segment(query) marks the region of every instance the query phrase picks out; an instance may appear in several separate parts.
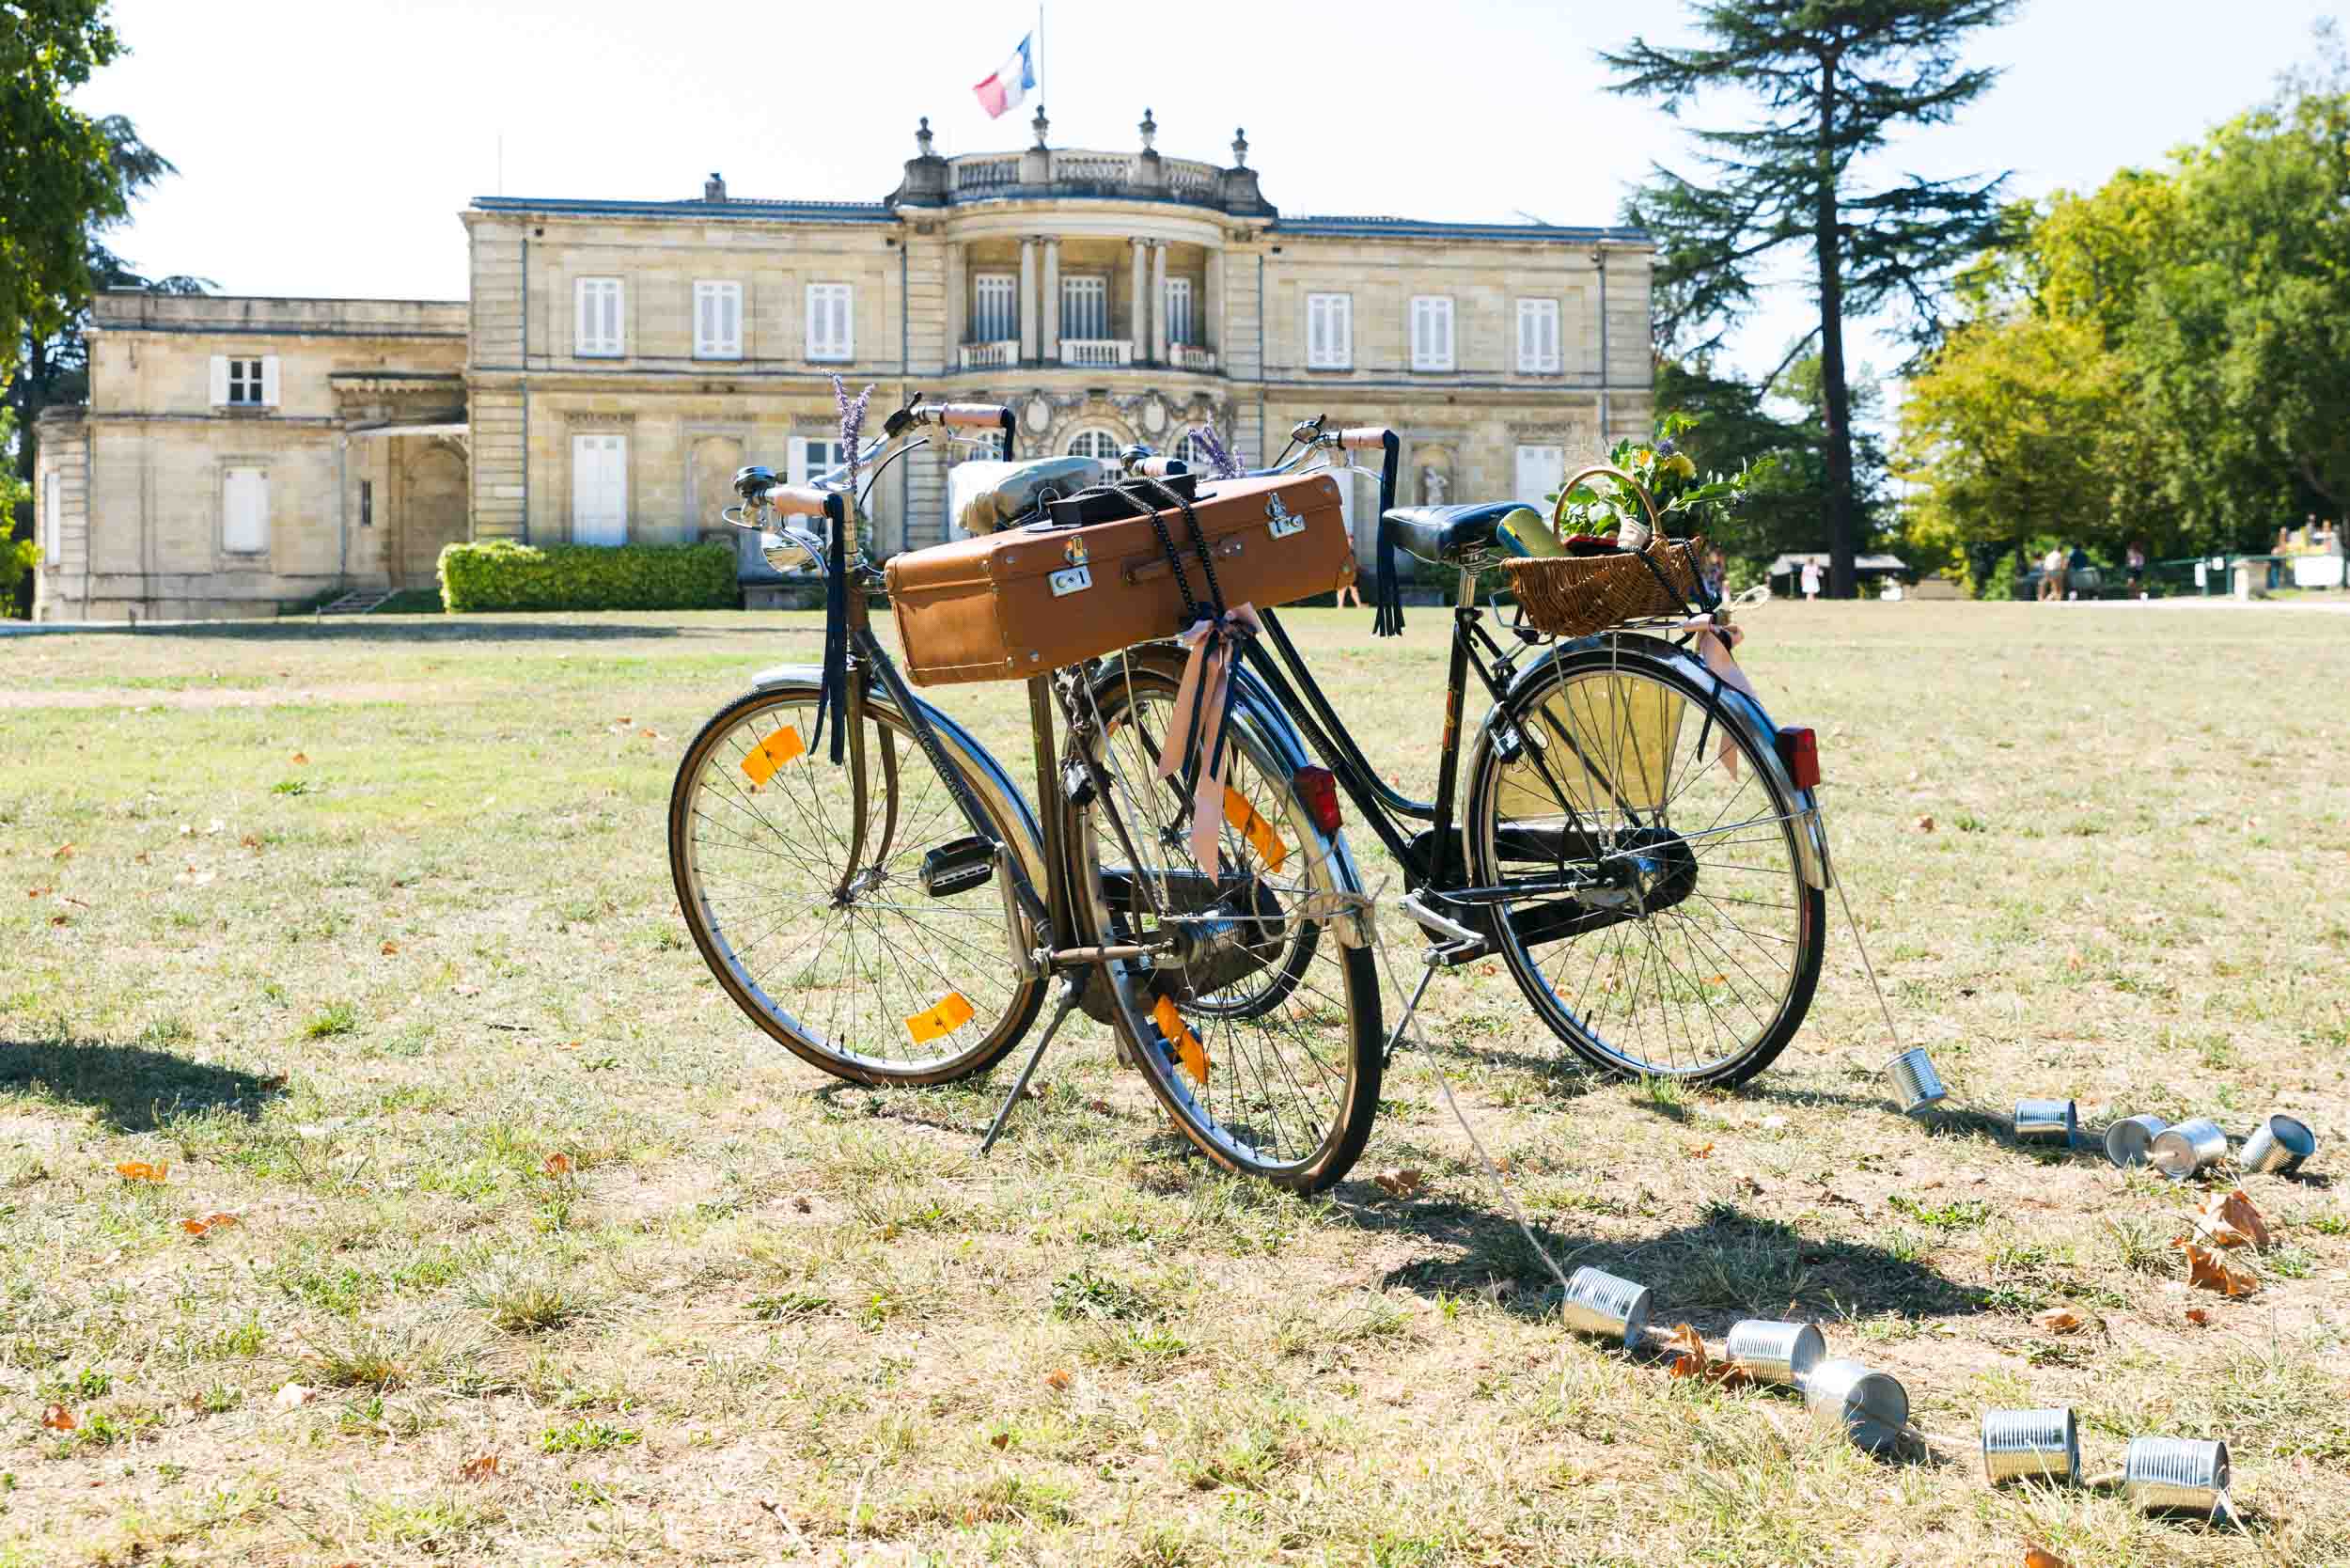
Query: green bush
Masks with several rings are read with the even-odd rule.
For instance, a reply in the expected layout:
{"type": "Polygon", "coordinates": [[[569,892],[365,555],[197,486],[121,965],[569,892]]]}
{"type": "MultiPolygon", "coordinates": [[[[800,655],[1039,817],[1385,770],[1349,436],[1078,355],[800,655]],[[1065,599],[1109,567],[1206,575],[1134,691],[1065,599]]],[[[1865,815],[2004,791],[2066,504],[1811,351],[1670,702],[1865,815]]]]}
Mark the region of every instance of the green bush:
{"type": "Polygon", "coordinates": [[[449,613],[495,611],[732,608],[739,604],[735,552],[722,543],[526,546],[506,540],[445,546],[437,564],[444,605],[449,613]]]}

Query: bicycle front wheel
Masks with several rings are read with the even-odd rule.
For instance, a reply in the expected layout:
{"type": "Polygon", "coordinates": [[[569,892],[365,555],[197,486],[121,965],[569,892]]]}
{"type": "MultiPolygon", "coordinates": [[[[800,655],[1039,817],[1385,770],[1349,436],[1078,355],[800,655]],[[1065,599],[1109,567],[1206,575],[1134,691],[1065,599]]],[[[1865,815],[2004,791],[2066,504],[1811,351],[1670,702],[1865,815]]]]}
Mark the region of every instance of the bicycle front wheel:
{"type": "Polygon", "coordinates": [[[1569,651],[1533,672],[1488,724],[1473,763],[1465,821],[1469,875],[1477,886],[1519,890],[1491,910],[1500,956],[1543,1020],[1576,1056],[1609,1074],[1735,1085],[1765,1068],[1784,1048],[1806,1014],[1821,969],[1825,918],[1825,893],[1806,883],[1796,841],[1802,802],[1783,786],[1745,727],[1726,721],[1726,697],[1695,663],[1600,642],[1569,651]]]}
{"type": "MultiPolygon", "coordinates": [[[[817,754],[817,684],[800,681],[754,691],[721,709],[687,746],[673,788],[668,827],[674,886],[689,929],[718,982],[760,1028],[802,1058],[844,1080],[933,1085],[988,1069],[1022,1037],[1042,1005],[1045,980],[1018,973],[1017,956],[1032,950],[1038,937],[1026,917],[1008,922],[1001,876],[902,715],[882,692],[866,696],[861,725],[866,785],[860,808],[852,765],[835,767],[817,754]]],[[[979,802],[994,838],[1023,857],[1033,883],[1042,886],[1041,840],[1029,808],[975,741],[935,713],[929,714],[943,755],[979,802]]]]}
{"type": "Polygon", "coordinates": [[[1150,1086],[1187,1137],[1221,1166],[1300,1191],[1319,1191],[1340,1179],[1362,1152],[1375,1113],[1381,1077],[1379,998],[1357,876],[1340,835],[1322,830],[1294,783],[1299,760],[1282,744],[1277,718],[1246,698],[1235,704],[1221,760],[1219,875],[1195,865],[1188,849],[1194,796],[1180,776],[1162,781],[1156,769],[1169,734],[1182,655],[1146,647],[1107,665],[1087,689],[1089,733],[1083,745],[1101,785],[1090,800],[1065,806],[1074,920],[1088,943],[1172,942],[1153,966],[1132,961],[1104,965],[1120,1030],[1136,1048],[1150,1086]]]}

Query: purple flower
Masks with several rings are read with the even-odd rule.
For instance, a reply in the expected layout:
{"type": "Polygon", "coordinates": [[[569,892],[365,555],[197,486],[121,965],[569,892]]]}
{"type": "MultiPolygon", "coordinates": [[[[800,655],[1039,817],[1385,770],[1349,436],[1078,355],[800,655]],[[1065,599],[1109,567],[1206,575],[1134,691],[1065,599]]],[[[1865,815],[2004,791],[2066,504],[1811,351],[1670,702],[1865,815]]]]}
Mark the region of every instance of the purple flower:
{"type": "Polygon", "coordinates": [[[857,490],[861,433],[868,404],[874,388],[870,383],[854,400],[849,397],[840,377],[835,373],[831,378],[840,418],[841,442],[847,455],[850,494],[854,496],[857,490]]]}
{"type": "Polygon", "coordinates": [[[1213,425],[1195,428],[1190,433],[1206,452],[1213,478],[1234,478],[1241,477],[1244,471],[1242,464],[1219,438],[1213,425]]]}

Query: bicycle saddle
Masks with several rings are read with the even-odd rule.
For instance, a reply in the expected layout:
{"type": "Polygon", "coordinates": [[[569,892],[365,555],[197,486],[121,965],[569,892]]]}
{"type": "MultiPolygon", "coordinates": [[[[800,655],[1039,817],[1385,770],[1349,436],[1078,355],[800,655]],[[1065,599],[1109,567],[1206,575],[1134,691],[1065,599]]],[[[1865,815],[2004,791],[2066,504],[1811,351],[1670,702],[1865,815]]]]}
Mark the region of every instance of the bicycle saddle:
{"type": "Polygon", "coordinates": [[[1099,461],[1089,457],[1066,456],[1018,461],[970,461],[955,465],[948,474],[949,514],[965,535],[988,534],[1038,509],[1042,494],[1048,489],[1066,495],[1103,482],[1104,468],[1099,461]]]}
{"type": "Polygon", "coordinates": [[[1456,566],[1465,556],[1497,544],[1508,555],[1556,554],[1556,545],[1547,551],[1527,548],[1528,520],[1538,525],[1531,533],[1537,539],[1547,532],[1538,512],[1516,500],[1390,509],[1382,517],[1382,531],[1397,546],[1426,561],[1456,566]]]}

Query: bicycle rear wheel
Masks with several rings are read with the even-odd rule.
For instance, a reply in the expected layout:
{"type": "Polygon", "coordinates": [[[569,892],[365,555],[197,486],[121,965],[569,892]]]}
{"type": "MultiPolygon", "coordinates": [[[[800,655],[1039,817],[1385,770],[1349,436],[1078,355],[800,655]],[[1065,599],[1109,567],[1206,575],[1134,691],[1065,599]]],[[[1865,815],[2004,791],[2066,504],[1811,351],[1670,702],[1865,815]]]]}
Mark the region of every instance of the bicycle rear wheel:
{"type": "Polygon", "coordinates": [[[1542,1019],[1577,1057],[1610,1074],[1735,1085],[1767,1067],[1800,1027],[1816,985],[1824,950],[1825,892],[1807,884],[1795,838],[1803,807],[1743,726],[1727,721],[1726,698],[1694,661],[1601,642],[1570,651],[1529,673],[1488,725],[1473,760],[1465,826],[1471,884],[1527,890],[1492,908],[1500,956],[1542,1019]]]}
{"type": "MultiPolygon", "coordinates": [[[[1028,920],[1007,921],[999,871],[985,867],[985,851],[897,707],[879,690],[865,697],[862,727],[869,781],[859,840],[852,772],[815,756],[818,686],[810,680],[760,688],[722,708],[688,745],[673,789],[668,825],[673,881],[688,927],[718,982],[757,1026],[798,1056],[845,1080],[932,1085],[988,1069],[1028,1029],[1044,996],[1043,977],[1019,975],[1017,958],[1037,945],[1028,920]]],[[[973,740],[935,713],[929,714],[943,753],[979,801],[995,837],[1025,859],[1032,881],[1042,886],[1040,833],[1024,799],[973,740]]]]}
{"type": "Polygon", "coordinates": [[[1237,702],[1224,748],[1220,875],[1212,878],[1192,861],[1187,845],[1192,798],[1180,780],[1156,777],[1181,670],[1181,654],[1143,648],[1105,666],[1088,687],[1091,729],[1083,745],[1104,787],[1095,798],[1064,805],[1074,921],[1087,943],[1121,944],[1174,934],[1180,943],[1153,967],[1135,961],[1104,966],[1118,1019],[1152,1090],[1193,1143],[1224,1167],[1299,1191],[1319,1191],[1340,1179],[1363,1151],[1376,1108],[1382,1071],[1378,993],[1357,876],[1340,836],[1322,831],[1294,784],[1301,759],[1282,744],[1277,716],[1237,702]]]}

